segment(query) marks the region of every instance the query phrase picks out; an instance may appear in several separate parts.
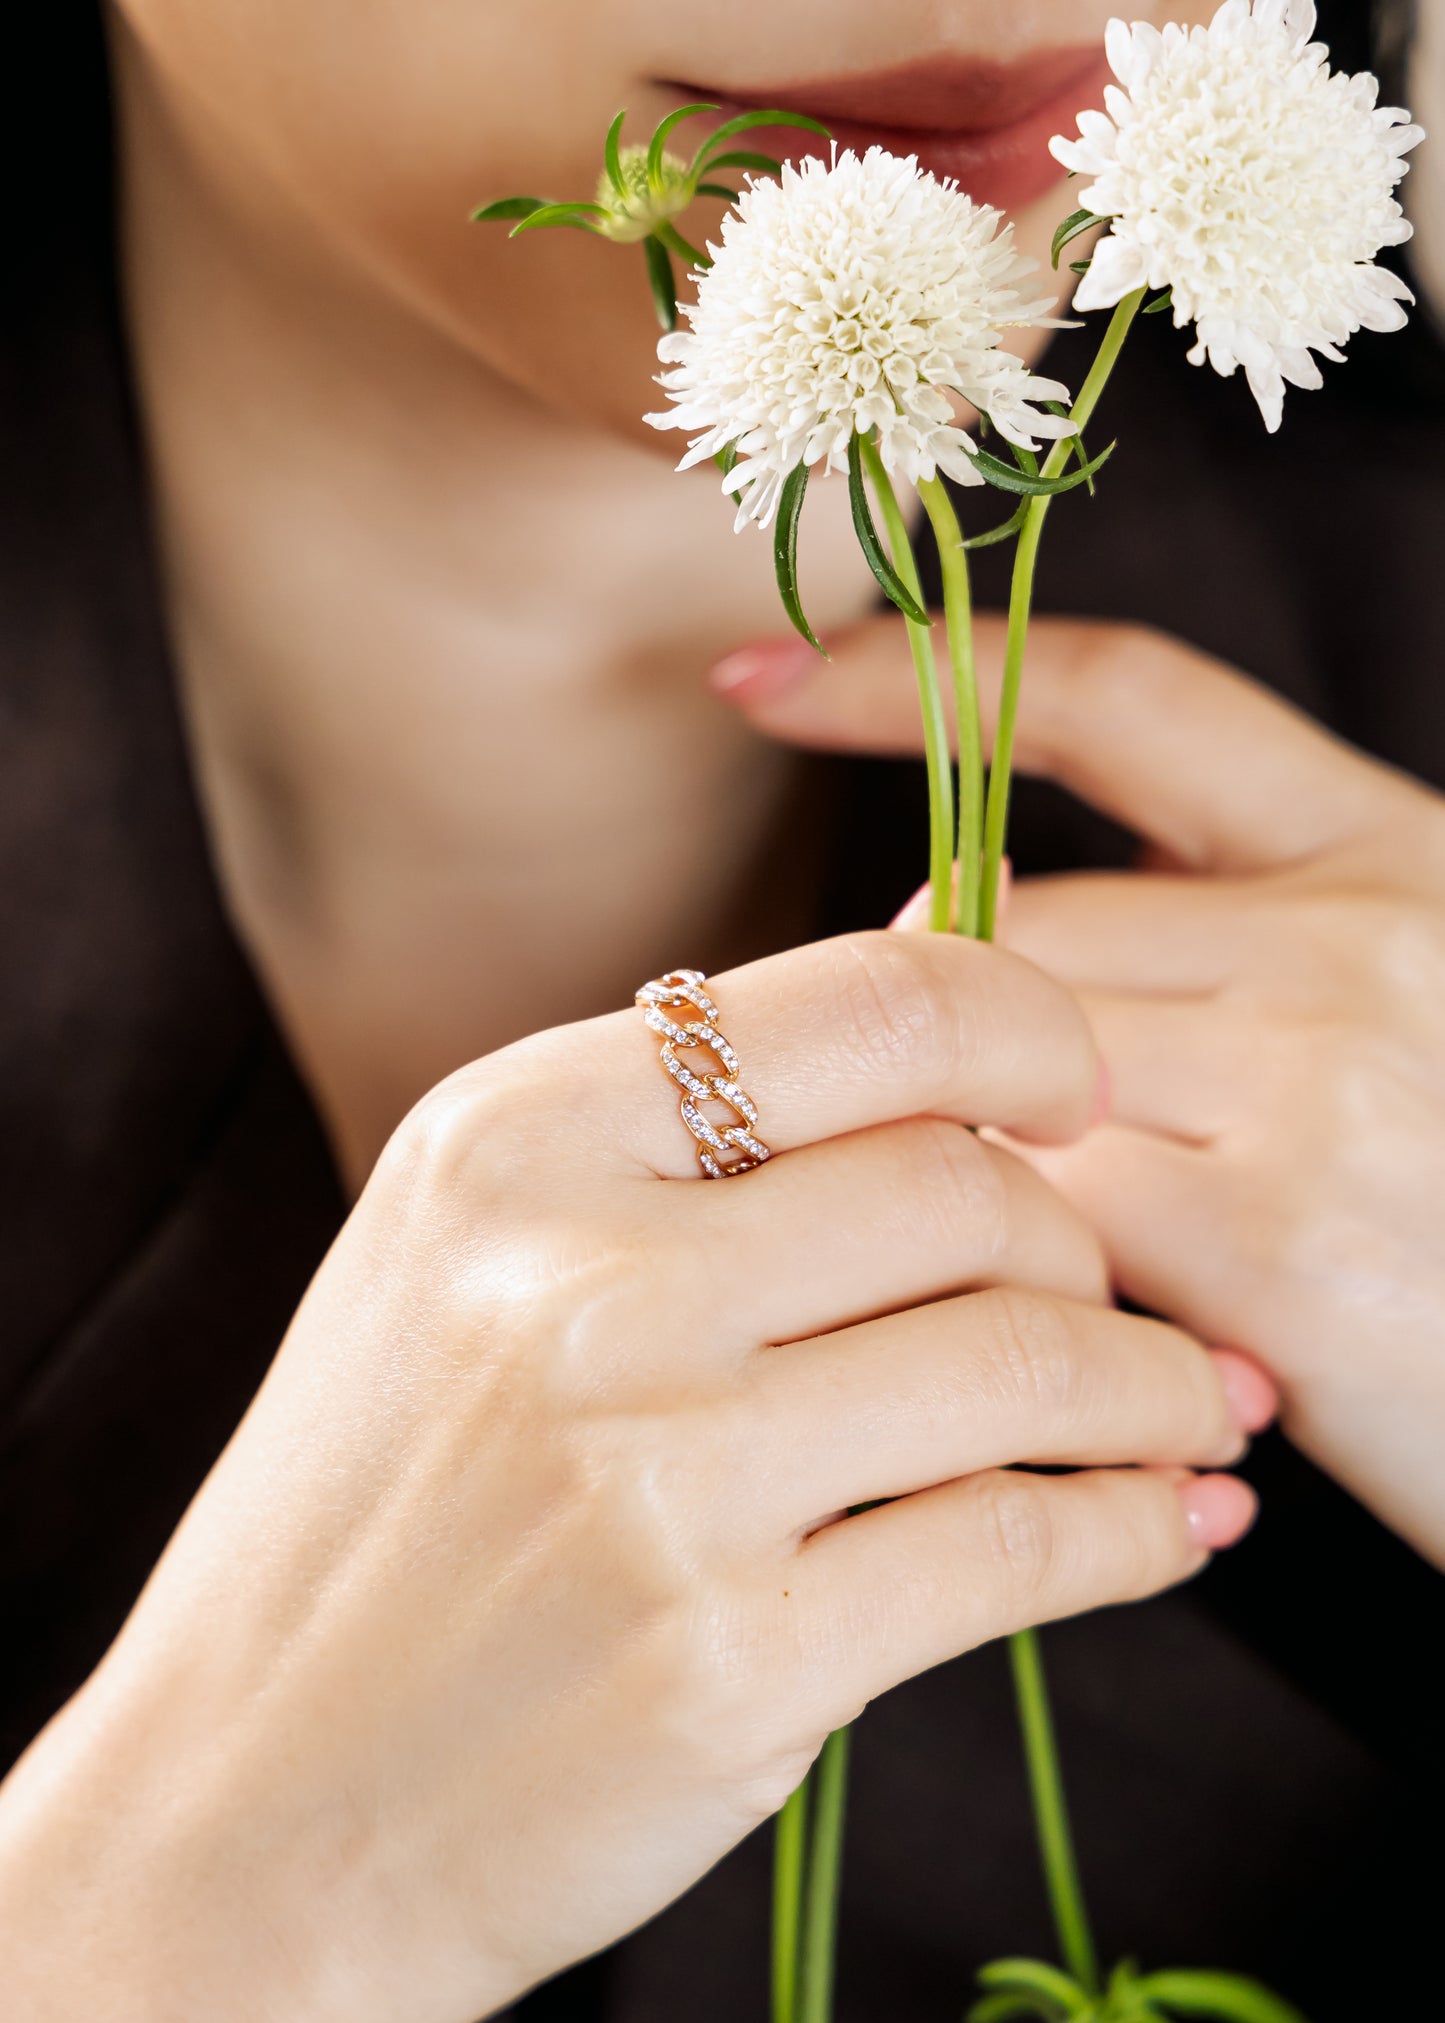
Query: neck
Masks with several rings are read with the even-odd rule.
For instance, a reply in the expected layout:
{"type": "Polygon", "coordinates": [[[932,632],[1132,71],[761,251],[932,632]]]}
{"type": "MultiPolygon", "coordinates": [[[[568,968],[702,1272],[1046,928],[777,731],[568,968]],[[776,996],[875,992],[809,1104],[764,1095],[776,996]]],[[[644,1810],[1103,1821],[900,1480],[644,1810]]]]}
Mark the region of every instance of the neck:
{"type": "MultiPolygon", "coordinates": [[[[615,1005],[649,970],[749,952],[739,895],[777,829],[788,766],[707,695],[704,669],[743,638],[779,628],[769,555],[755,534],[735,537],[711,472],[674,477],[666,454],[582,426],[504,383],[455,335],[433,327],[223,155],[134,56],[121,52],[128,300],[152,459],[171,624],[199,779],[227,899],[352,1171],[363,1172],[400,1111],[442,1073],[526,1030],[615,1005]]],[[[810,511],[808,565],[818,623],[842,623],[867,601],[840,486],[810,511]]],[[[753,936],[773,940],[777,924],[753,920],[753,936]]]]}

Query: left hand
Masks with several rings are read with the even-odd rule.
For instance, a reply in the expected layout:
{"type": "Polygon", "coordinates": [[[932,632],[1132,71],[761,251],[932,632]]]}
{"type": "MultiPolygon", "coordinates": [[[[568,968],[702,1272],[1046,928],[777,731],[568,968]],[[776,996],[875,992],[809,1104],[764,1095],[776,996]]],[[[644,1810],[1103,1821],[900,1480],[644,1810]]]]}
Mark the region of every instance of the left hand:
{"type": "MultiPolygon", "coordinates": [[[[1285,1427],[1300,1447],[1423,1552],[1445,1566],[1445,992],[1445,800],[1344,745],[1257,687],[1187,646],[1139,627],[1036,618],[1023,688],[1018,766],[1054,778],[1146,838],[1145,869],[1022,881],[1010,896],[1004,939],[1070,985],[1083,1000],[1113,1079],[1110,1121],[1077,1145],[1037,1160],[1101,1232],[1120,1290],[1204,1338],[1252,1351],[1282,1385],[1285,1427]]],[[[832,642],[833,664],[799,662],[785,645],[748,650],[720,669],[719,687],[765,731],[801,745],[896,752],[917,746],[916,709],[901,626],[881,617],[832,642]]],[[[980,662],[986,695],[996,693],[1002,624],[980,622],[980,662]]]]}

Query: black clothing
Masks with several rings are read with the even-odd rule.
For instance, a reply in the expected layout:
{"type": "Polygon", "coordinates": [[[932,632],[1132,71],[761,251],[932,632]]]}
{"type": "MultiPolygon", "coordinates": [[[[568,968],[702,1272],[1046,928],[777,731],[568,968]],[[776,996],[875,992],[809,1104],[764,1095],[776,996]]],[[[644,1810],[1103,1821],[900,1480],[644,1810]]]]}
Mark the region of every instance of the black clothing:
{"type": "MultiPolygon", "coordinates": [[[[30,157],[0,348],[0,1515],[0,1743],[7,1761],[91,1670],[257,1383],[344,1207],[318,1121],[222,908],[188,769],[165,644],[108,250],[84,214],[46,205],[30,157]]],[[[1439,1799],[1445,1755],[1436,1715],[1445,1583],[1273,1437],[1251,1462],[1267,1499],[1257,1536],[1183,1595],[1053,1629],[1046,1637],[1087,1877],[1105,1954],[1255,1971],[1296,1998],[1316,2023],[1438,2015],[1424,1952],[1438,1890],[1439,1850],[1411,1827],[1439,1799]]],[[[1267,440],[1243,385],[1191,370],[1167,318],[1142,323],[1098,424],[1121,443],[1096,500],[1066,500],[1045,541],[1040,607],[1150,620],[1244,666],[1375,752],[1445,788],[1445,459],[1445,357],[1421,313],[1406,336],[1358,339],[1322,394],[1291,394],[1282,438],[1267,440]]],[[[978,1961],[1002,1951],[1051,1952],[1001,1654],[992,1649],[919,1679],[870,1710],[857,1739],[843,1923],[840,2023],[956,2018],[978,1961]]],[[[528,1999],[528,2016],[708,2023],[765,2015],[768,1835],[759,1835],[632,1941],[528,1999]]],[[[914,765],[839,766],[842,819],[825,927],[885,921],[917,880],[923,860],[923,791],[914,765]]],[[[38,93],[64,78],[50,111],[54,161],[103,163],[102,77],[86,15],[66,16],[63,62],[35,73],[38,93]]],[[[1020,870],[1119,860],[1126,839],[1058,793],[1024,785],[1013,837],[1020,870]]],[[[1087,332],[1061,337],[1050,367],[1077,384],[1087,332]]],[[[980,597],[1001,602],[1006,551],[980,556],[980,597]]],[[[1348,8],[1334,39],[1342,60],[1365,63],[1348,8]]],[[[997,504],[967,497],[976,524],[997,504]]]]}

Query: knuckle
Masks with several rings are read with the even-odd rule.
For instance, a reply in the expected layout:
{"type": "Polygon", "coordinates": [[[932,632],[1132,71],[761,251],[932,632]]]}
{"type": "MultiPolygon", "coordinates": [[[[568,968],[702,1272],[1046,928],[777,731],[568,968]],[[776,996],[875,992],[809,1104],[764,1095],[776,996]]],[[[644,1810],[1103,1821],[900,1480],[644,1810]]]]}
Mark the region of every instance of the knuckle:
{"type": "Polygon", "coordinates": [[[1143,686],[1157,693],[1161,682],[1181,673],[1187,650],[1166,634],[1144,625],[1097,621],[1079,624],[1075,637],[1073,676],[1080,701],[1091,711],[1127,710],[1143,686]]]}
{"type": "MultiPolygon", "coordinates": [[[[1078,1418],[1087,1398],[1087,1374],[1066,1305],[1054,1296],[1001,1286],[976,1295],[971,1303],[983,1322],[985,1353],[993,1380],[1006,1406],[1019,1413],[1024,1422],[1038,1422],[1052,1430],[1060,1421],[1078,1418]]],[[[1026,1425],[1020,1424],[1020,1437],[1026,1439],[1026,1425]]]]}
{"type": "Polygon", "coordinates": [[[423,1095],[403,1119],[382,1154],[387,1170],[417,1176],[426,1174],[442,1184],[468,1184],[505,1172],[507,1190],[515,1182],[514,1158],[544,1137],[549,1122],[543,1041],[528,1040],[455,1071],[423,1095]]]}
{"type": "Polygon", "coordinates": [[[851,1066],[885,1075],[920,1059],[940,1057],[946,1065],[958,1047],[960,1024],[957,994],[949,989],[939,964],[918,948],[924,937],[884,933],[843,936],[837,944],[838,992],[851,1066]]]}
{"type": "Polygon", "coordinates": [[[975,1479],[975,1510],[982,1556],[993,1577],[1009,1617],[1025,1619],[1038,1602],[1058,1584],[1060,1543],[1052,1501],[1041,1478],[1013,1471],[997,1471],[975,1479]]]}
{"type": "Polygon", "coordinates": [[[983,1267],[1006,1254],[1010,1236],[1010,1196],[1001,1167],[968,1127],[939,1117],[916,1120],[907,1149],[907,1167],[910,1193],[937,1222],[946,1238],[956,1243],[966,1229],[969,1253],[983,1267]]]}

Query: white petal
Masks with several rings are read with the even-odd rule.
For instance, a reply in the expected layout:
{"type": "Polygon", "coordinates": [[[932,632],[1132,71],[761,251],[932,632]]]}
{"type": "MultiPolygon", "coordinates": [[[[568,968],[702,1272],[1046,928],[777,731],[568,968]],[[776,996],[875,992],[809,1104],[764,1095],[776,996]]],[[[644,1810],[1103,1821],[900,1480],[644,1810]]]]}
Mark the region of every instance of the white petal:
{"type": "Polygon", "coordinates": [[[1128,22],[1116,16],[1108,22],[1105,34],[1105,55],[1118,81],[1127,86],[1131,81],[1134,51],[1134,36],[1128,22]]]}
{"type": "Polygon", "coordinates": [[[1144,284],[1147,277],[1147,266],[1143,252],[1133,244],[1110,232],[1101,239],[1074,298],[1074,308],[1084,311],[1114,307],[1128,294],[1144,284]]]}
{"type": "Polygon", "coordinates": [[[1061,165],[1076,175],[1101,176],[1110,165],[1109,161],[1088,143],[1063,136],[1054,136],[1049,143],[1049,152],[1061,165]]]}

